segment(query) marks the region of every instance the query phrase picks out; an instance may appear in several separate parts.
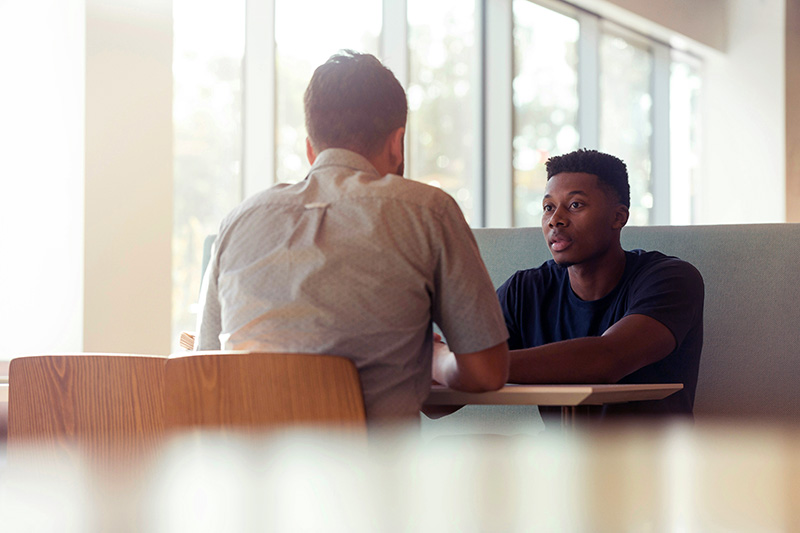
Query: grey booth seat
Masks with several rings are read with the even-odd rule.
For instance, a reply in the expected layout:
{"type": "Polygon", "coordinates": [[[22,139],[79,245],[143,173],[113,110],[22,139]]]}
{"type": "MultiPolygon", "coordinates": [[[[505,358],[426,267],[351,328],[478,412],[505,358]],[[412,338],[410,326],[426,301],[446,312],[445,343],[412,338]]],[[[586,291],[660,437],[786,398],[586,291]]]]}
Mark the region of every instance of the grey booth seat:
{"type": "MultiPolygon", "coordinates": [[[[800,224],[753,224],[747,225],[626,227],[622,233],[623,248],[655,250],[681,258],[695,265],[703,276],[705,284],[704,341],[694,413],[698,420],[713,417],[744,417],[800,421],[800,313],[800,224]]],[[[493,281],[497,287],[517,270],[537,266],[551,257],[539,228],[514,228],[510,229],[474,229],[475,235],[493,281]]]]}
{"type": "MultiPolygon", "coordinates": [[[[626,227],[622,233],[623,248],[657,250],[692,262],[702,274],[705,282],[704,342],[695,406],[695,416],[698,421],[722,418],[800,421],[800,289],[800,224],[751,224],[743,225],[626,227]]],[[[475,228],[474,233],[493,282],[497,287],[517,270],[537,266],[551,257],[539,228],[475,228]]],[[[436,420],[423,419],[423,431],[434,433],[456,429],[523,433],[539,429],[541,423],[535,409],[513,406],[496,407],[468,407],[448,417],[436,420]]],[[[206,249],[203,266],[208,262],[206,249]]]]}

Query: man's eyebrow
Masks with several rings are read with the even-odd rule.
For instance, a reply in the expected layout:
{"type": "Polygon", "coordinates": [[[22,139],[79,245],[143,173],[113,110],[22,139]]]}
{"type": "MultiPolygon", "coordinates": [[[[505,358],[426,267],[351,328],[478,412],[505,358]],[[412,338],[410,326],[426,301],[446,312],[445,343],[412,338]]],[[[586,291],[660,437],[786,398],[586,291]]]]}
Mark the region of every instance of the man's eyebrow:
{"type": "MultiPolygon", "coordinates": [[[[587,194],[585,191],[581,190],[575,190],[568,193],[566,194],[569,196],[582,195],[586,196],[587,194]]],[[[550,198],[553,196],[552,195],[548,193],[543,196],[543,198],[550,198]]]]}

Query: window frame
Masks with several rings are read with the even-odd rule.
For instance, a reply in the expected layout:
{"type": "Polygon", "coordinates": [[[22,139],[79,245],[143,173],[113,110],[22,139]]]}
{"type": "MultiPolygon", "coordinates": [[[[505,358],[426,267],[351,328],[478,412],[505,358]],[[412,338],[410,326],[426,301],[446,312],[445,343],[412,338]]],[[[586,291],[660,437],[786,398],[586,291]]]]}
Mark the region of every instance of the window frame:
{"type": "MultiPolygon", "coordinates": [[[[514,64],[512,0],[473,0],[475,4],[476,23],[475,74],[472,112],[475,116],[477,146],[472,184],[475,208],[472,226],[513,227],[513,168],[512,163],[513,117],[512,85],[514,64]]],[[[600,98],[598,44],[604,32],[612,32],[646,43],[653,56],[652,95],[651,190],[655,201],[650,213],[650,224],[665,225],[670,223],[670,72],[674,50],[667,44],[580,8],[558,0],[528,0],[546,8],[577,19],[580,26],[578,76],[578,127],[581,147],[596,149],[599,144],[600,98]]],[[[276,90],[275,53],[275,0],[246,0],[246,25],[244,77],[242,178],[245,197],[273,184],[275,172],[276,90]]],[[[383,62],[391,69],[404,87],[408,86],[408,24],[397,24],[398,20],[407,21],[407,0],[382,0],[382,25],[380,49],[383,62]]]]}

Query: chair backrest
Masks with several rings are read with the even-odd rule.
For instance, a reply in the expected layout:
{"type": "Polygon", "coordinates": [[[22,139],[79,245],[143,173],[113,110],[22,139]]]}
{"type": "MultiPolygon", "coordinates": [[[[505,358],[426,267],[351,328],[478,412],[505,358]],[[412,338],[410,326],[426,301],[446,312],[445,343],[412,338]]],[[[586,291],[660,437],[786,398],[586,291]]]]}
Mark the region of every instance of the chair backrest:
{"type": "Polygon", "coordinates": [[[358,373],[353,362],[346,358],[328,355],[295,353],[219,352],[190,352],[171,356],[166,364],[166,419],[168,430],[179,430],[192,428],[233,430],[248,433],[258,433],[283,426],[334,427],[348,432],[363,433],[366,428],[364,400],[358,373]]]}
{"type": "Polygon", "coordinates": [[[167,357],[114,354],[31,355],[12,359],[9,369],[9,413],[8,446],[9,460],[24,453],[25,449],[57,453],[78,454],[100,465],[108,461],[135,461],[160,449],[164,431],[164,374],[167,357]]]}

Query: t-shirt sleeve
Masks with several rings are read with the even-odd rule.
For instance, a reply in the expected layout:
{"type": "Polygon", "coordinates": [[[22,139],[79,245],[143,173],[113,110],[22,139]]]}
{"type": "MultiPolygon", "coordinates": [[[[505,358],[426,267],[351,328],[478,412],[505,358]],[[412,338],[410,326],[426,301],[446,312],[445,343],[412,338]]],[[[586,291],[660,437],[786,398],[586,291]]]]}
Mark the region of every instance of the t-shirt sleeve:
{"type": "Polygon", "coordinates": [[[444,209],[440,214],[432,242],[435,265],[432,317],[435,323],[439,326],[451,349],[456,353],[470,353],[487,349],[505,341],[508,336],[504,320],[496,294],[473,235],[455,201],[447,195],[444,209]]]}
{"type": "Polygon", "coordinates": [[[509,336],[508,343],[511,350],[524,348],[518,322],[517,295],[517,287],[519,283],[519,272],[504,282],[497,290],[496,292],[509,336]]]}
{"type": "Polygon", "coordinates": [[[702,277],[698,270],[690,263],[673,258],[652,265],[642,272],[632,284],[631,301],[625,315],[640,314],[656,319],[670,329],[674,336],[677,344],[681,344],[689,331],[698,320],[702,318],[704,299],[704,285],[702,277]]]}

